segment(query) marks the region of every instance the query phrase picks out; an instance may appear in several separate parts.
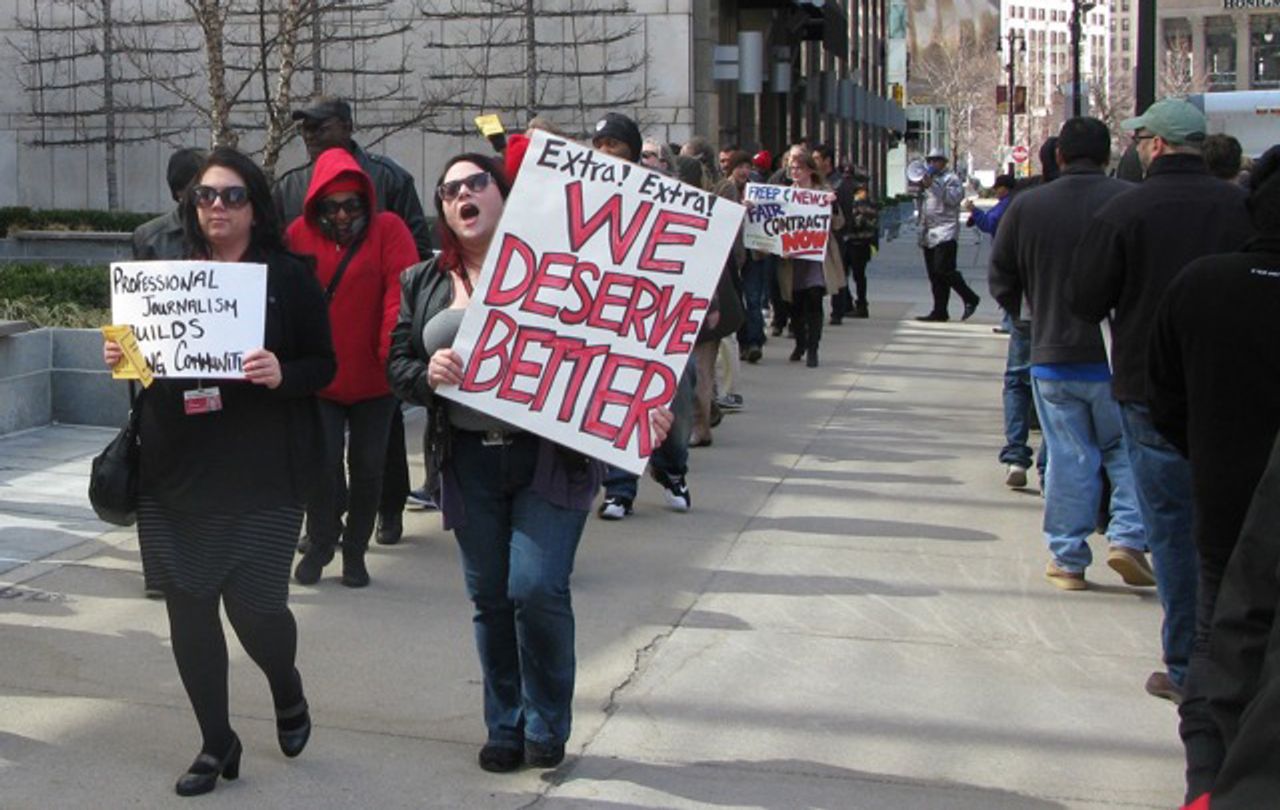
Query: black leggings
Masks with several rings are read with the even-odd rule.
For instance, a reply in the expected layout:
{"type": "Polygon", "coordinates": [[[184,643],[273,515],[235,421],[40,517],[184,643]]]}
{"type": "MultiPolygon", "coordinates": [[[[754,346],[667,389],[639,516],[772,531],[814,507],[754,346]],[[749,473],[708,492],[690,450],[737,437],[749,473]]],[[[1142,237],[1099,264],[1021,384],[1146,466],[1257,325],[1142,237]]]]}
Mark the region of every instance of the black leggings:
{"type": "Polygon", "coordinates": [[[249,608],[232,596],[195,597],[176,589],[170,589],[166,597],[173,651],[182,681],[196,715],[203,739],[202,751],[218,757],[225,755],[230,747],[233,735],[229,720],[228,695],[228,652],[219,611],[220,601],[224,604],[228,618],[244,649],[266,675],[277,711],[292,708],[302,699],[301,681],[295,669],[297,630],[293,614],[286,608],[278,612],[260,613],[249,608]]]}
{"type": "Polygon", "coordinates": [[[812,287],[793,291],[791,307],[791,320],[797,350],[817,349],[822,334],[823,322],[823,304],[826,291],[821,287],[812,287]]]}

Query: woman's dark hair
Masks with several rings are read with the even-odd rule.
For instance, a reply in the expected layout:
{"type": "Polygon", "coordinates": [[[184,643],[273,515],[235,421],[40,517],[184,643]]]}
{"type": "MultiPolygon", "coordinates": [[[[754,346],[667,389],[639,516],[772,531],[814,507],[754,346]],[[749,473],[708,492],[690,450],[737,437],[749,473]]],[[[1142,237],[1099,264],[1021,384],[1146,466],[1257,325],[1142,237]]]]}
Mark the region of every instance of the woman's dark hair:
{"type": "Polygon", "coordinates": [[[229,147],[217,147],[208,154],[184,194],[179,208],[188,256],[204,258],[211,256],[210,246],[199,225],[193,190],[207,171],[214,167],[221,167],[237,173],[244,181],[253,214],[253,223],[251,227],[250,248],[262,251],[283,251],[282,231],[266,177],[260,167],[248,155],[229,147]]]}
{"type": "Polygon", "coordinates": [[[455,165],[462,162],[469,162],[489,173],[505,201],[510,191],[510,186],[502,164],[494,157],[477,153],[462,153],[450,159],[443,168],[435,186],[430,191],[437,215],[437,229],[441,246],[438,262],[438,266],[451,272],[461,272],[461,247],[456,235],[448,226],[444,212],[444,202],[439,195],[438,190],[449,170],[455,165]]]}

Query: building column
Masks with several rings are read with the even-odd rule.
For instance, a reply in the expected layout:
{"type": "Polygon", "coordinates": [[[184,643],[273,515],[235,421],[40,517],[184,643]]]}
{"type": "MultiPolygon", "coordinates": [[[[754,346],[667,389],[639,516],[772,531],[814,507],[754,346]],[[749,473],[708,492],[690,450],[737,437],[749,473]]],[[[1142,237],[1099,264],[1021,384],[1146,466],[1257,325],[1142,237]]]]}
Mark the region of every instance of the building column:
{"type": "Polygon", "coordinates": [[[1236,68],[1237,76],[1235,90],[1246,90],[1250,87],[1253,68],[1251,56],[1252,52],[1251,45],[1250,17],[1248,13],[1240,13],[1236,20],[1236,35],[1237,41],[1236,68]]]}

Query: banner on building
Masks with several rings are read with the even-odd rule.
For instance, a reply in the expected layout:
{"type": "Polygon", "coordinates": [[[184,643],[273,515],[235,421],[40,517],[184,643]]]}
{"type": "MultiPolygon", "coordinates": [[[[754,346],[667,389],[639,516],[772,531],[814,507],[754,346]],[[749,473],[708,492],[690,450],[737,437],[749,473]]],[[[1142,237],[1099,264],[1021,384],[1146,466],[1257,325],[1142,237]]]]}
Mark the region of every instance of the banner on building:
{"type": "Polygon", "coordinates": [[[742,219],[744,207],[638,165],[622,161],[538,130],[533,135],[454,345],[465,363],[462,384],[439,388],[435,393],[639,475],[655,447],[650,431],[650,413],[671,403],[742,219]]]}
{"type": "Polygon", "coordinates": [[[157,378],[243,379],[243,355],[264,345],[267,266],[263,265],[199,261],[114,262],[110,267],[112,324],[130,326],[150,370],[157,378]]]}
{"type": "Polygon", "coordinates": [[[828,191],[762,184],[747,183],[744,196],[748,206],[743,232],[745,247],[789,258],[823,259],[831,227],[832,209],[828,191]]]}

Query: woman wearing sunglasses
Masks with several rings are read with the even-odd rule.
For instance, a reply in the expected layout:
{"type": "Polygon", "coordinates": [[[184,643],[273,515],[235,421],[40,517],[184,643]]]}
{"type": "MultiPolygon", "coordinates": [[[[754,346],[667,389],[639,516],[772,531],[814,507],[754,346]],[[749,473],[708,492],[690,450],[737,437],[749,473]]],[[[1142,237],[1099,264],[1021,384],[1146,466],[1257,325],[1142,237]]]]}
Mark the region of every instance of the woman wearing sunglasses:
{"type": "MultiPolygon", "coordinates": [[[[242,746],[228,720],[228,652],[219,613],[220,604],[245,650],[266,675],[275,708],[278,745],[288,758],[299,755],[308,741],[312,723],[296,667],[297,627],[287,604],[289,570],[302,518],[306,471],[315,463],[309,452],[318,431],[314,394],[334,377],[335,361],[321,292],[304,261],[285,251],[265,175],[247,156],[226,147],[211,151],[180,204],[188,258],[267,265],[264,347],[243,355],[244,381],[217,380],[221,407],[193,414],[185,405],[193,390],[209,387],[196,379],[159,378],[140,397],[142,442],[138,534],[147,581],[165,592],[174,656],[203,738],[200,754],[175,785],[178,795],[195,795],[212,791],[219,776],[236,779],[242,746]]],[[[122,359],[118,344],[106,342],[103,359],[112,368],[122,359]]]]}
{"type": "Polygon", "coordinates": [[[338,369],[335,379],[319,393],[319,408],[324,435],[324,461],[307,506],[307,528],[310,545],[294,572],[299,584],[317,583],[325,566],[333,559],[339,539],[342,546],[342,585],[355,588],[369,585],[365,557],[378,509],[388,436],[396,403],[385,376],[391,331],[399,309],[399,274],[419,259],[410,230],[396,213],[376,210],[373,183],[346,149],[336,148],[324,151],[316,161],[301,216],[289,225],[285,238],[291,250],[314,257],[316,276],[326,294],[338,369]],[[344,449],[348,473],[344,474],[344,449]]]}
{"type": "MultiPolygon", "coordinates": [[[[477,282],[510,188],[499,163],[481,154],[462,154],[448,161],[435,195],[442,250],[436,257],[404,273],[399,318],[393,331],[389,376],[399,397],[431,408],[429,446],[441,469],[441,503],[445,527],[455,531],[468,593],[474,605],[473,626],[483,674],[487,741],[478,754],[480,768],[494,772],[510,772],[525,764],[544,769],[560,764],[570,732],[575,673],[574,622],[569,585],[576,552],[590,507],[602,480],[603,464],[478,412],[433,395],[435,389],[460,383],[464,359],[451,347],[477,282]]],[[[671,414],[665,410],[654,414],[655,442],[661,442],[670,428],[671,414]]]]}

